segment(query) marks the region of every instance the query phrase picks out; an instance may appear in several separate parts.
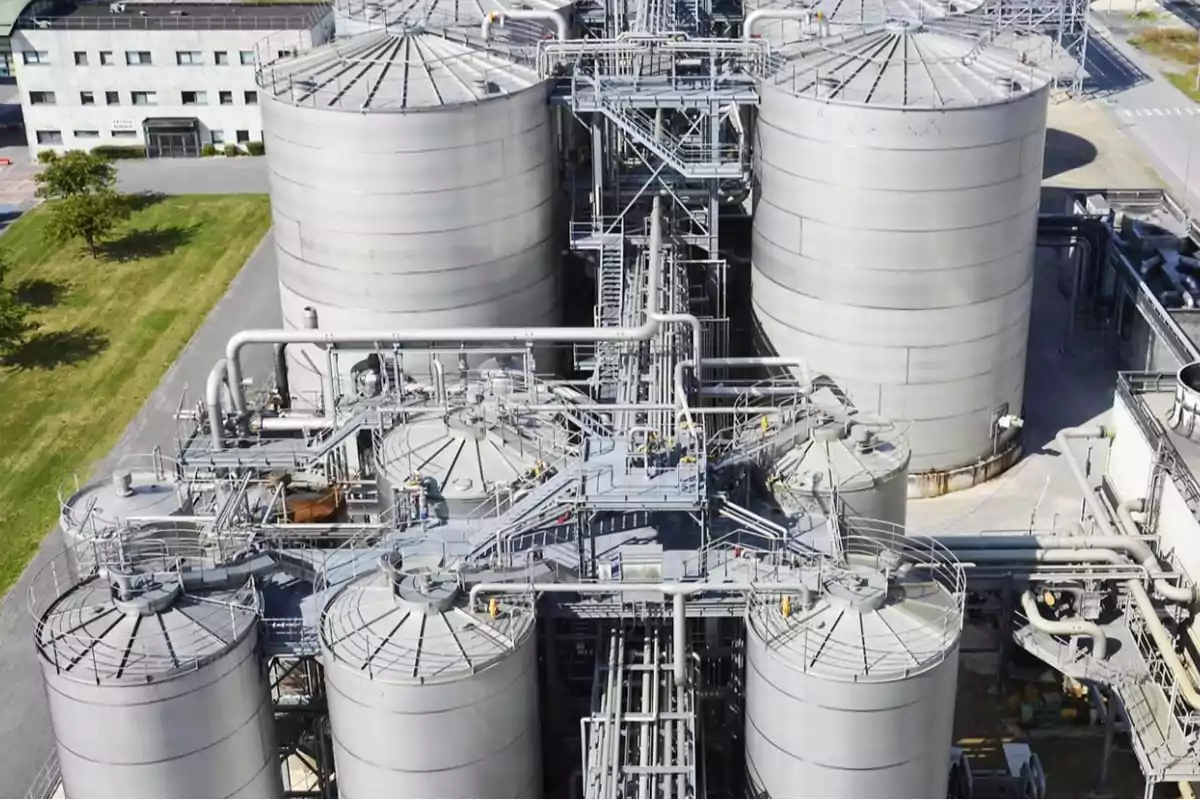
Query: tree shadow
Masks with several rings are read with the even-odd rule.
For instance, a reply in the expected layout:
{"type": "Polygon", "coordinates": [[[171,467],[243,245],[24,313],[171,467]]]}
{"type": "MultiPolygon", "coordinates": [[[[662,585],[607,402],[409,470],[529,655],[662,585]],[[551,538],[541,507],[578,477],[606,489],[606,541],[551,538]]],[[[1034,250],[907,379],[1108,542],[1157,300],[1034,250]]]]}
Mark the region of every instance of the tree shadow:
{"type": "Polygon", "coordinates": [[[166,255],[189,242],[193,235],[194,229],[190,227],[168,226],[169,227],[134,230],[114,241],[100,244],[98,248],[102,256],[107,259],[123,262],[166,255]]]}
{"type": "Polygon", "coordinates": [[[168,197],[162,192],[148,191],[143,192],[127,194],[124,199],[126,205],[130,212],[137,212],[158,204],[168,197]]]}
{"type": "Polygon", "coordinates": [[[101,353],[108,346],[108,338],[101,329],[93,328],[75,328],[64,331],[52,331],[35,334],[17,346],[0,361],[5,366],[21,369],[32,369],[49,370],[58,367],[80,363],[101,353]]]}
{"type": "Polygon", "coordinates": [[[17,283],[13,288],[13,294],[20,303],[35,308],[47,308],[57,304],[67,290],[67,285],[58,282],[41,279],[29,279],[17,283]]]}

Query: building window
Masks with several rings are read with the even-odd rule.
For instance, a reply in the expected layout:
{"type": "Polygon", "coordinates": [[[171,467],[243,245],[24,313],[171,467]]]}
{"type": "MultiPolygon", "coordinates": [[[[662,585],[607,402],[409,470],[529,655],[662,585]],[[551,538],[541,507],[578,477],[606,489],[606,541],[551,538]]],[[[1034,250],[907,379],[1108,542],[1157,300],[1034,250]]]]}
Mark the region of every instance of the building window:
{"type": "Polygon", "coordinates": [[[111,133],[112,138],[128,139],[137,138],[137,132],[133,130],[112,130],[111,133]]]}
{"type": "Polygon", "coordinates": [[[115,106],[120,104],[119,97],[119,92],[115,91],[105,91],[105,99],[106,105],[115,106]]]}
{"type": "Polygon", "coordinates": [[[233,105],[233,98],[232,91],[219,91],[219,105],[233,105]]]}
{"type": "Polygon", "coordinates": [[[211,144],[218,146],[223,145],[225,141],[223,130],[210,130],[211,144]]]}
{"type": "Polygon", "coordinates": [[[131,101],[134,106],[143,105],[157,105],[157,101],[156,92],[150,92],[146,91],[138,92],[131,92],[131,101]]]}
{"type": "Polygon", "coordinates": [[[80,91],[80,101],[81,105],[95,105],[95,96],[93,91],[80,91]]]}
{"type": "Polygon", "coordinates": [[[50,63],[49,56],[47,51],[39,51],[30,50],[22,52],[23,63],[26,65],[47,65],[50,63]]]}
{"type": "Polygon", "coordinates": [[[127,65],[152,65],[151,53],[148,51],[126,51],[125,55],[127,65]]]}
{"type": "Polygon", "coordinates": [[[37,143],[44,145],[61,145],[63,142],[61,130],[37,130],[36,135],[37,143]]]}
{"type": "Polygon", "coordinates": [[[74,51],[74,64],[77,66],[88,66],[88,56],[86,51],[74,51]]]}
{"type": "Polygon", "coordinates": [[[182,104],[186,106],[195,105],[206,105],[207,101],[206,92],[189,91],[185,91],[181,93],[182,104]]]}
{"type": "Polygon", "coordinates": [[[247,105],[258,105],[258,95],[257,91],[244,91],[244,103],[247,105]]]}
{"type": "Polygon", "coordinates": [[[249,142],[250,139],[248,130],[236,130],[236,139],[237,143],[241,144],[249,142]]]}
{"type": "Polygon", "coordinates": [[[295,50],[285,49],[277,51],[277,58],[281,59],[290,57],[295,55],[295,50]]]}
{"type": "Polygon", "coordinates": [[[240,52],[240,63],[243,65],[248,65],[252,66],[254,63],[254,51],[244,50],[240,52]]]}
{"type": "Polygon", "coordinates": [[[193,65],[203,65],[202,53],[198,51],[176,51],[177,64],[182,66],[193,65]]]}
{"type": "Polygon", "coordinates": [[[115,62],[112,51],[100,51],[99,55],[100,57],[100,65],[113,65],[115,62]]]}
{"type": "Polygon", "coordinates": [[[42,91],[32,91],[29,93],[30,105],[54,105],[56,101],[54,92],[42,91]]]}
{"type": "Polygon", "coordinates": [[[77,130],[72,133],[76,139],[94,139],[99,138],[99,130],[77,130]]]}
{"type": "Polygon", "coordinates": [[[228,65],[229,63],[228,51],[214,51],[214,63],[217,65],[228,65]]]}

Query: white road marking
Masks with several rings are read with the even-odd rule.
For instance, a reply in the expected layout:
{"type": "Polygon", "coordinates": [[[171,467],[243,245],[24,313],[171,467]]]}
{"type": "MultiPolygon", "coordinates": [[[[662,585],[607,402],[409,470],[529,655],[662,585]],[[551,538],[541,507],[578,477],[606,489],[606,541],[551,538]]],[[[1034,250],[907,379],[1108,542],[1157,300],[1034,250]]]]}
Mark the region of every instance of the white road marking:
{"type": "Polygon", "coordinates": [[[1158,116],[1194,116],[1200,113],[1200,107],[1194,106],[1186,107],[1154,108],[1118,109],[1121,116],[1128,118],[1137,117],[1158,116]]]}

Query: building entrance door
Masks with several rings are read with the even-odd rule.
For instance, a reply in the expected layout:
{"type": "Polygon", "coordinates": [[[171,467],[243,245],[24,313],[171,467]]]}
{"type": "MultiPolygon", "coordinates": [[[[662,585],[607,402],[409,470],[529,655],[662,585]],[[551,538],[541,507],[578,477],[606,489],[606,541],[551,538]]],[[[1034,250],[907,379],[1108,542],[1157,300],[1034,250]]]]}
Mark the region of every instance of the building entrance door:
{"type": "Polygon", "coordinates": [[[148,158],[200,158],[201,150],[198,122],[194,119],[174,119],[146,119],[145,124],[146,153],[148,158]]]}

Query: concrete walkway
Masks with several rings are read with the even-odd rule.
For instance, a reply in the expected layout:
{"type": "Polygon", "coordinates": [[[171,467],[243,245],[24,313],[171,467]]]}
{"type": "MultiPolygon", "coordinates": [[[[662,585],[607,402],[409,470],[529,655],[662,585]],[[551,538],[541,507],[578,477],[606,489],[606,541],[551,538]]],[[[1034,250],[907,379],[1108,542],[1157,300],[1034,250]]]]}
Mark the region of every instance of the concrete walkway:
{"type": "MultiPolygon", "coordinates": [[[[206,377],[233,332],[244,328],[280,326],[281,320],[272,242],[269,234],[254,252],[223,298],[214,308],[105,460],[93,468],[92,475],[105,476],[123,455],[151,452],[156,446],[173,454],[176,429],[174,414],[186,387],[189,402],[201,399],[206,377]]],[[[26,610],[30,579],[62,548],[57,528],[47,538],[17,584],[0,603],[0,703],[6,735],[0,754],[0,797],[25,797],[52,752],[53,744],[40,669],[32,644],[32,622],[26,610]]],[[[216,192],[223,179],[236,171],[244,187],[253,185],[254,166],[221,170],[222,164],[212,164],[217,167],[197,179],[198,172],[138,170],[128,184],[122,170],[122,185],[144,187],[137,190],[163,191],[173,189],[173,193],[216,192]]],[[[260,349],[249,351],[247,371],[262,381],[270,364],[270,353],[260,349]]],[[[219,190],[227,193],[239,190],[227,183],[219,190]]],[[[81,481],[90,470],[80,472],[81,481]]],[[[154,167],[163,162],[147,162],[154,167]]]]}
{"type": "Polygon", "coordinates": [[[135,160],[118,162],[118,188],[125,192],[161,192],[169,194],[267,194],[268,190],[266,163],[265,158],[244,156],[232,158],[174,159],[135,160]]]}

